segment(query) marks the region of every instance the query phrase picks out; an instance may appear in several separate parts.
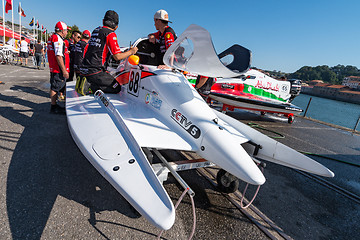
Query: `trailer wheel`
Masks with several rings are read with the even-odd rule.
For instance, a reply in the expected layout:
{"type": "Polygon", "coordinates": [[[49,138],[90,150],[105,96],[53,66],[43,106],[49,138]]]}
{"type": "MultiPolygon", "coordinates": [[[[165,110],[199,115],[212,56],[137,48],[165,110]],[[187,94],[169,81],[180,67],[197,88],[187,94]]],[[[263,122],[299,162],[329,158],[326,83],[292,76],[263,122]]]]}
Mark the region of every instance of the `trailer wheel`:
{"type": "Polygon", "coordinates": [[[288,123],[291,124],[294,122],[294,116],[289,116],[288,119],[288,123]]]}
{"type": "Polygon", "coordinates": [[[228,172],[222,169],[220,169],[217,174],[217,186],[220,191],[226,193],[232,193],[238,190],[239,184],[239,179],[234,176],[228,172]]]}

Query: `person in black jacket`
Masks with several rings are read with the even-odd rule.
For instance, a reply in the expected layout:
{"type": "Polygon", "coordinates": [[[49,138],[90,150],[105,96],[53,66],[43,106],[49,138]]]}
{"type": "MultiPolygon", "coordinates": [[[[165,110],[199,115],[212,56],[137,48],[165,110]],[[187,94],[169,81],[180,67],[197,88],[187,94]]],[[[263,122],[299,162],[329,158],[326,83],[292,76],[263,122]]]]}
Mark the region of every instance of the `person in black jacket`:
{"type": "Polygon", "coordinates": [[[80,76],[80,67],[82,64],[83,58],[87,49],[88,45],[88,42],[91,36],[91,34],[89,30],[84,30],[82,34],[82,39],[78,42],[75,45],[73,49],[73,61],[74,71],[76,75],[76,78],[80,76]]]}
{"type": "Polygon", "coordinates": [[[69,56],[70,60],[69,65],[70,72],[69,73],[69,79],[66,80],[69,81],[73,81],[74,73],[74,50],[75,44],[77,44],[80,40],[81,36],[81,32],[76,30],[75,29],[72,33],[71,37],[70,39],[66,39],[64,40],[68,42],[68,50],[70,51],[69,56]]]}

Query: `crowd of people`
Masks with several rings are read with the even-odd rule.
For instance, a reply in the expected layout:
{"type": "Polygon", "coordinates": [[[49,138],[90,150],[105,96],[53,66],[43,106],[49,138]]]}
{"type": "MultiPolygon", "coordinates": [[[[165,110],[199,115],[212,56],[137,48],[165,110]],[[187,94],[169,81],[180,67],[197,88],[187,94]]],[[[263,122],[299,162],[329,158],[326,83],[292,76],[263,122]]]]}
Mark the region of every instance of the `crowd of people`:
{"type": "MultiPolygon", "coordinates": [[[[138,51],[137,47],[131,47],[123,53],[120,49],[115,31],[118,27],[119,17],[115,11],[110,10],[105,13],[102,26],[95,28],[91,34],[88,29],[82,32],[72,31],[71,39],[65,39],[69,29],[65,22],[59,21],[55,26],[55,32],[49,39],[47,43],[47,51],[50,73],[50,93],[51,105],[50,112],[57,114],[65,114],[65,109],[57,104],[57,99],[63,97],[67,81],[73,81],[75,74],[77,79],[76,86],[76,91],[83,95],[90,94],[100,89],[106,93],[117,93],[121,91],[121,86],[107,70],[107,64],[110,57],[117,61],[124,59],[134,54],[138,51]]],[[[161,58],[177,37],[174,30],[168,24],[170,23],[168,13],[164,10],[158,10],[154,16],[154,24],[157,31],[148,35],[149,42],[154,43],[159,43],[161,58]]],[[[162,63],[157,68],[165,69],[167,67],[162,63]]]]}
{"type": "Polygon", "coordinates": [[[28,65],[28,60],[29,56],[34,56],[35,60],[35,64],[38,70],[39,69],[40,70],[41,63],[46,60],[46,43],[42,44],[40,39],[38,39],[36,43],[32,42],[28,43],[25,39],[26,38],[22,36],[20,40],[19,41],[12,38],[6,43],[14,48],[19,50],[20,63],[18,64],[26,66],[28,65]]]}
{"type": "MultiPolygon", "coordinates": [[[[95,92],[99,89],[106,93],[117,93],[121,91],[122,86],[107,70],[107,66],[110,58],[119,61],[127,58],[132,55],[137,53],[137,47],[131,47],[126,51],[122,52],[119,46],[117,36],[115,31],[118,27],[119,17],[115,11],[110,10],[105,13],[102,26],[98,27],[91,32],[87,29],[82,32],[74,29],[71,33],[70,38],[66,38],[70,29],[64,22],[60,21],[56,23],[53,34],[49,38],[47,42],[42,44],[40,39],[34,44],[29,44],[23,36],[17,44],[20,51],[20,65],[27,65],[29,55],[35,56],[37,69],[39,69],[43,60],[49,62],[50,76],[50,96],[51,104],[50,113],[59,114],[65,114],[65,108],[58,104],[58,100],[65,100],[65,96],[66,82],[73,81],[76,75],[76,90],[79,94],[84,95],[90,94],[95,92]]],[[[164,55],[167,50],[177,38],[175,31],[169,26],[169,15],[165,10],[161,9],[154,14],[154,24],[156,32],[148,34],[148,39],[150,43],[157,44],[159,48],[159,69],[166,69],[168,68],[162,61],[164,55]]],[[[198,76],[195,87],[199,92],[212,85],[213,79],[203,76],[198,76]]]]}

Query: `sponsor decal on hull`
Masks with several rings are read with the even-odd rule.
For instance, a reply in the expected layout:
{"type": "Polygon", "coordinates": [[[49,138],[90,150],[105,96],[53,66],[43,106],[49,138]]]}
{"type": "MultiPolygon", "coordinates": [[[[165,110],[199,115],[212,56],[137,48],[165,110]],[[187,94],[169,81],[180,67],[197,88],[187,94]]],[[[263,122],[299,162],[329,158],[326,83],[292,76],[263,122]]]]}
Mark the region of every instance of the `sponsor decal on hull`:
{"type": "Polygon", "coordinates": [[[277,83],[276,85],[271,82],[266,82],[266,83],[262,81],[258,80],[257,85],[256,83],[255,88],[265,89],[269,90],[268,89],[275,91],[279,91],[279,86],[277,83]]]}
{"type": "Polygon", "coordinates": [[[192,136],[196,139],[197,139],[200,137],[201,133],[201,131],[196,125],[192,124],[192,122],[188,120],[188,118],[176,109],[173,109],[171,112],[171,118],[176,122],[192,136]]]}
{"type": "Polygon", "coordinates": [[[157,93],[148,93],[147,95],[146,93],[145,99],[145,103],[148,104],[149,104],[155,108],[160,110],[162,104],[162,100],[159,98],[157,93]]]}
{"type": "Polygon", "coordinates": [[[100,99],[104,106],[107,107],[109,106],[109,103],[105,96],[102,96],[104,95],[100,92],[98,90],[95,94],[95,97],[100,99]]]}
{"type": "Polygon", "coordinates": [[[233,85],[227,84],[223,84],[222,83],[221,88],[226,89],[233,89],[236,87],[233,85]]]}

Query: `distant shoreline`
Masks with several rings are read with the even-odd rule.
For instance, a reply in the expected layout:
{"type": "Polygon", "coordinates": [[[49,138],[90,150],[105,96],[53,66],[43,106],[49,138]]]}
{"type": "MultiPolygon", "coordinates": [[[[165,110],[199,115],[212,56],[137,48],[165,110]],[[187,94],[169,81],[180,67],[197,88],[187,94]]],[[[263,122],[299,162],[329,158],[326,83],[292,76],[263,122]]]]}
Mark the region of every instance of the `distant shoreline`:
{"type": "Polygon", "coordinates": [[[314,96],[331,99],[334,100],[345,102],[357,104],[360,104],[360,93],[359,91],[355,91],[340,89],[322,86],[302,86],[301,89],[301,93],[314,96]]]}

